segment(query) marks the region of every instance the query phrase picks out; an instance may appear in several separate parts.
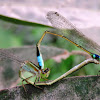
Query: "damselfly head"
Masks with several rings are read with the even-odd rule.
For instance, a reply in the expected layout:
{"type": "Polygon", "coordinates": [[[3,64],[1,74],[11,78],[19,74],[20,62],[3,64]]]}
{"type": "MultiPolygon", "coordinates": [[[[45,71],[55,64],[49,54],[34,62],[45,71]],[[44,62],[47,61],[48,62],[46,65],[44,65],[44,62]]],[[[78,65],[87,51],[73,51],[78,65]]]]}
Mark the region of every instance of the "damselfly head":
{"type": "Polygon", "coordinates": [[[41,76],[45,78],[48,77],[50,73],[50,69],[49,68],[45,68],[47,69],[42,70],[42,74],[44,75],[41,76]]]}
{"type": "Polygon", "coordinates": [[[50,69],[48,68],[47,67],[44,71],[46,75],[46,77],[48,77],[50,73],[50,69]]]}
{"type": "Polygon", "coordinates": [[[97,60],[100,61],[100,56],[96,54],[91,54],[92,58],[97,60]]]}

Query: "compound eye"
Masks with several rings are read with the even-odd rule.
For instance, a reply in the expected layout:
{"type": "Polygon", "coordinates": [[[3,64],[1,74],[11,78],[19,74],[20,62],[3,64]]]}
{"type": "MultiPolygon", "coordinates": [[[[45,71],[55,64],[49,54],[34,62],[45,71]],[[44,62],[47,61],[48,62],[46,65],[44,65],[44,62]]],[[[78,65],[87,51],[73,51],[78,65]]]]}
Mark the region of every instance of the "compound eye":
{"type": "Polygon", "coordinates": [[[46,73],[51,69],[47,68],[43,71],[46,73]]]}

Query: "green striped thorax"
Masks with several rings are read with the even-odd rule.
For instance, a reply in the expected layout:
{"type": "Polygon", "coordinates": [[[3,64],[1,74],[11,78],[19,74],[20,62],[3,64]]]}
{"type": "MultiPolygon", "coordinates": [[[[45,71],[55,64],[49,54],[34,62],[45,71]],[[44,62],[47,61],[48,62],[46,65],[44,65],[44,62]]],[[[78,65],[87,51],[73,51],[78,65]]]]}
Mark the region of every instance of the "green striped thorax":
{"type": "MultiPolygon", "coordinates": [[[[37,80],[39,77],[39,79],[43,78],[44,79],[48,77],[50,73],[50,69],[48,68],[43,69],[39,69],[39,67],[33,63],[29,61],[25,61],[22,65],[21,70],[19,72],[19,76],[24,79],[25,79],[25,78],[24,74],[22,70],[24,70],[24,72],[26,72],[31,73],[27,76],[32,78],[29,79],[33,78],[30,76],[34,76],[33,75],[37,77],[37,80]]],[[[26,81],[30,83],[30,80],[28,80],[26,81]]]]}

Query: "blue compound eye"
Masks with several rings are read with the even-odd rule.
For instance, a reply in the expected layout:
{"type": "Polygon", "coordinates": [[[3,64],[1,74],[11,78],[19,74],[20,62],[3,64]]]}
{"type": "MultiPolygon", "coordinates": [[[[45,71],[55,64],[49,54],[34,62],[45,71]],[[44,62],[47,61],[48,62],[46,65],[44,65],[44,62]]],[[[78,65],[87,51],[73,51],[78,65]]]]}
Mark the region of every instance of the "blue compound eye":
{"type": "Polygon", "coordinates": [[[96,55],[94,54],[91,56],[95,59],[96,59],[96,55]]]}
{"type": "Polygon", "coordinates": [[[95,59],[100,60],[100,56],[96,54],[94,54],[92,55],[93,59],[95,59]]]}

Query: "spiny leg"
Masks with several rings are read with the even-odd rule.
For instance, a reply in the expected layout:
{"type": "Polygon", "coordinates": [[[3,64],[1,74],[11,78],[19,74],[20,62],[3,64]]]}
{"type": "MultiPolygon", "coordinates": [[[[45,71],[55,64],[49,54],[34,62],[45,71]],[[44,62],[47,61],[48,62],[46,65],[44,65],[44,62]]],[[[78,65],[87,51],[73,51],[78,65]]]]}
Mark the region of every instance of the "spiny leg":
{"type": "Polygon", "coordinates": [[[19,71],[19,76],[22,80],[22,85],[26,93],[27,93],[26,89],[23,83],[24,81],[24,80],[21,73],[25,71],[21,68],[19,71]]]}
{"type": "Polygon", "coordinates": [[[38,74],[35,80],[34,85],[36,82],[40,82],[40,80],[41,76],[38,74]]]}
{"type": "MultiPolygon", "coordinates": [[[[23,81],[25,81],[29,84],[31,84],[40,89],[43,89],[41,88],[40,87],[35,85],[35,84],[37,81],[39,77],[37,75],[35,81],[34,82],[28,81],[30,78],[34,77],[34,75],[31,76],[22,80],[23,81]]],[[[24,89],[25,87],[23,83],[24,89]]]]}
{"type": "MultiPolygon", "coordinates": [[[[19,76],[22,80],[22,85],[25,91],[26,92],[27,92],[25,87],[23,83],[25,81],[29,84],[31,84],[27,81],[31,78],[35,76],[33,75],[27,78],[23,78],[25,77],[21,74],[26,70],[23,70],[22,67],[19,71],[19,76]]],[[[35,84],[33,83],[32,83],[33,85],[35,84]]]]}
{"type": "Polygon", "coordinates": [[[23,83],[24,81],[28,84],[31,84],[40,89],[43,89],[41,88],[40,87],[35,85],[35,83],[36,82],[38,78],[36,77],[35,82],[34,82],[28,81],[30,78],[34,77],[34,75],[31,76],[26,78],[23,78],[21,72],[23,71],[19,71],[21,79],[22,79],[22,85],[25,91],[26,92],[27,92],[25,87],[23,83]]]}
{"type": "MultiPolygon", "coordinates": [[[[31,76],[27,78],[22,80],[22,85],[25,91],[26,91],[26,89],[23,83],[24,81],[29,84],[30,84],[28,81],[28,79],[32,78],[34,76],[31,76]]],[[[32,85],[36,86],[34,84],[34,83],[32,85]]]]}
{"type": "MultiPolygon", "coordinates": [[[[31,83],[27,81],[29,80],[29,79],[35,76],[33,76],[33,75],[29,77],[28,77],[22,80],[25,81],[29,84],[31,83]]],[[[34,83],[31,84],[34,85],[34,83]]]]}
{"type": "Polygon", "coordinates": [[[28,83],[29,84],[31,84],[40,89],[43,89],[41,88],[40,87],[35,85],[35,81],[33,84],[33,82],[29,82],[28,80],[33,77],[35,76],[31,76],[27,78],[22,80],[22,85],[25,91],[27,92],[25,87],[23,83],[24,81],[28,83]]]}
{"type": "Polygon", "coordinates": [[[31,77],[24,78],[21,73],[24,72],[20,70],[19,72],[19,76],[20,76],[22,80],[22,83],[24,86],[23,82],[25,81],[29,84],[31,84],[35,86],[35,83],[34,85],[35,81],[33,84],[33,82],[29,82],[28,80],[36,75],[29,76],[31,77]]]}
{"type": "Polygon", "coordinates": [[[22,85],[25,91],[26,92],[27,92],[25,86],[24,87],[23,81],[25,81],[23,78],[22,83],[22,85]]]}
{"type": "Polygon", "coordinates": [[[41,89],[43,88],[39,88],[41,87],[35,85],[35,84],[39,78],[37,75],[33,85],[38,88],[41,89]]]}

